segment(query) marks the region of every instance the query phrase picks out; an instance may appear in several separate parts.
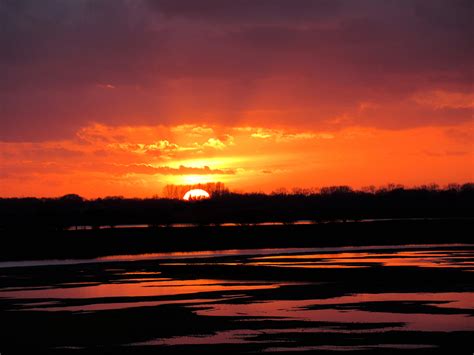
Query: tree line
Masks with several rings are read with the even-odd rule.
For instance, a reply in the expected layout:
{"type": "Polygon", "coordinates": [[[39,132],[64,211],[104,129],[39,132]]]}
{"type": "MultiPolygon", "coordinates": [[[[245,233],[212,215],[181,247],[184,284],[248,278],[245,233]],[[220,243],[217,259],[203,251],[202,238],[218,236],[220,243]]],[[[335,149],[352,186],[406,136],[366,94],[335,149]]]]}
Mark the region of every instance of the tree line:
{"type": "Polygon", "coordinates": [[[258,193],[232,193],[222,184],[211,191],[211,199],[189,202],[180,200],[182,190],[169,188],[176,198],[127,198],[116,196],[94,199],[86,199],[74,194],[70,194],[57,198],[0,198],[0,229],[7,230],[29,229],[38,230],[61,230],[84,226],[99,228],[104,226],[113,227],[118,225],[139,224],[147,225],[151,228],[182,223],[217,226],[227,223],[246,225],[265,222],[278,222],[290,224],[301,220],[317,222],[345,221],[367,219],[400,218],[474,218],[474,182],[462,185],[451,184],[444,188],[433,185],[410,188],[406,188],[400,185],[390,185],[379,188],[371,187],[355,190],[347,186],[334,186],[317,189],[280,189],[270,194],[258,193]]]}

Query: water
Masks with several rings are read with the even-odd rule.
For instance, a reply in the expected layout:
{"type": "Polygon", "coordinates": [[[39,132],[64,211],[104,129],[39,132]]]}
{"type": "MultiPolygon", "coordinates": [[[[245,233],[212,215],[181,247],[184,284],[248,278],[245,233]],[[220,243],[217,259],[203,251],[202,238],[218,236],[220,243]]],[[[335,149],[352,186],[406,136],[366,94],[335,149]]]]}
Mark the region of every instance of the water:
{"type": "Polygon", "coordinates": [[[0,313],[10,326],[7,333],[19,332],[33,341],[38,348],[65,351],[88,349],[94,344],[109,348],[118,353],[132,347],[145,352],[164,347],[168,350],[194,350],[209,347],[221,350],[277,352],[292,350],[307,351],[337,351],[389,349],[400,352],[409,349],[446,350],[446,346],[461,346],[463,337],[470,339],[474,331],[474,288],[471,280],[474,267],[474,244],[447,244],[442,245],[377,246],[333,248],[279,249],[256,249],[114,256],[85,260],[49,260],[0,263],[0,313]],[[64,328],[71,330],[66,337],[54,336],[64,328]]]}
{"type": "MultiPolygon", "coordinates": [[[[432,217],[404,217],[399,218],[379,218],[361,219],[353,220],[349,219],[347,220],[337,219],[329,221],[305,220],[301,220],[291,221],[290,224],[295,225],[309,225],[314,224],[337,223],[365,223],[395,221],[431,221],[452,220],[452,218],[432,217]]],[[[106,229],[124,229],[133,228],[137,229],[150,228],[191,228],[196,227],[196,223],[173,223],[166,225],[158,225],[154,226],[149,224],[129,224],[107,225],[96,226],[86,225],[71,226],[66,230],[83,230],[106,229]]],[[[257,222],[250,224],[253,226],[283,226],[289,224],[286,222],[268,221],[270,222],[257,222]]],[[[242,224],[236,223],[222,223],[219,227],[238,227],[242,224]]],[[[473,218],[466,217],[468,218],[456,218],[456,220],[469,220],[473,218]]]]}
{"type": "MultiPolygon", "coordinates": [[[[366,251],[377,250],[409,250],[415,248],[424,248],[422,249],[436,248],[438,245],[430,244],[419,244],[417,245],[395,245],[373,246],[356,246],[338,247],[316,248],[277,248],[255,249],[241,249],[176,252],[148,253],[144,254],[122,255],[116,255],[85,259],[53,259],[35,260],[13,261],[6,261],[0,262],[0,268],[7,268],[64,265],[91,264],[112,262],[127,261],[161,260],[176,259],[187,259],[214,258],[226,256],[250,256],[275,255],[276,258],[280,258],[284,255],[289,254],[303,254],[299,257],[295,255],[295,258],[308,258],[308,253],[323,252],[366,251]]],[[[444,244],[445,247],[474,247],[474,244],[468,244],[455,243],[451,244],[444,244]]],[[[331,254],[325,254],[327,257],[331,254]]]]}

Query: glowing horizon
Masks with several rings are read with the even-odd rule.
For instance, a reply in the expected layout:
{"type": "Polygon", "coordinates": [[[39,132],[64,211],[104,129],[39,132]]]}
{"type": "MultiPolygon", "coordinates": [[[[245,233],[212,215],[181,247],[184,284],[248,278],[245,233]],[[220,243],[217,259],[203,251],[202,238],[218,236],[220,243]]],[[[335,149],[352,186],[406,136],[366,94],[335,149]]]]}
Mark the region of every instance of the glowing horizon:
{"type": "Polygon", "coordinates": [[[13,175],[4,177],[0,190],[0,196],[59,196],[69,193],[76,193],[87,198],[111,195],[122,195],[128,197],[144,197],[160,194],[166,184],[189,185],[211,182],[224,182],[231,190],[248,192],[255,191],[270,192],[282,187],[289,189],[296,187],[310,188],[334,185],[347,185],[357,188],[370,185],[380,186],[393,183],[411,186],[435,183],[440,185],[469,182],[473,180],[470,162],[474,157],[466,142],[453,138],[454,130],[472,131],[472,125],[441,129],[430,127],[399,131],[355,127],[332,132],[290,131],[270,129],[211,126],[190,126],[175,139],[166,135],[177,127],[150,126],[137,128],[94,125],[83,129],[71,140],[31,143],[1,143],[3,153],[13,155],[15,159],[2,159],[2,165],[13,175]],[[206,133],[196,134],[195,128],[206,128],[206,133]],[[211,138],[219,142],[218,146],[207,144],[211,138]],[[380,149],[380,145],[389,146],[390,150],[380,149]]]}

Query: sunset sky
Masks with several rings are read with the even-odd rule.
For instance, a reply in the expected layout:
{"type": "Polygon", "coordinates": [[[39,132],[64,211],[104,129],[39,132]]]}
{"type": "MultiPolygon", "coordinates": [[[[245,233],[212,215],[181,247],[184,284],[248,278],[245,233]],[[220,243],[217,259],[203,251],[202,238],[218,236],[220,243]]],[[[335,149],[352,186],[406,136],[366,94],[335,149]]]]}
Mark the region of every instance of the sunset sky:
{"type": "Polygon", "coordinates": [[[0,196],[58,196],[73,192],[89,198],[111,195],[144,197],[161,194],[165,184],[189,184],[222,181],[232,190],[269,192],[281,187],[315,187],[344,184],[356,187],[397,183],[408,185],[462,183],[474,180],[473,1],[467,0],[43,0],[0,0],[0,196]]]}

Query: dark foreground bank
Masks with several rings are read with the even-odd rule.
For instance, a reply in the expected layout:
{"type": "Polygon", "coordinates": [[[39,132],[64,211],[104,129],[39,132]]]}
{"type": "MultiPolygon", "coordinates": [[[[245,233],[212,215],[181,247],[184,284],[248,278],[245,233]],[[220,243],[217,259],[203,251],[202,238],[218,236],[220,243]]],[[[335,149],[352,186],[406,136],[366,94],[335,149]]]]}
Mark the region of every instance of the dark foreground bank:
{"type": "Polygon", "coordinates": [[[272,248],[326,247],[335,246],[386,245],[464,243],[471,243],[474,226],[474,219],[421,219],[419,220],[394,220],[363,222],[347,222],[298,225],[258,226],[243,226],[221,227],[214,226],[192,227],[122,228],[90,230],[42,231],[9,230],[0,237],[0,260],[60,259],[69,258],[89,258],[101,256],[162,252],[237,249],[272,248]]]}

